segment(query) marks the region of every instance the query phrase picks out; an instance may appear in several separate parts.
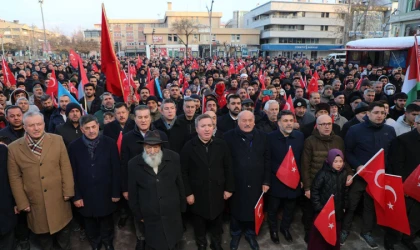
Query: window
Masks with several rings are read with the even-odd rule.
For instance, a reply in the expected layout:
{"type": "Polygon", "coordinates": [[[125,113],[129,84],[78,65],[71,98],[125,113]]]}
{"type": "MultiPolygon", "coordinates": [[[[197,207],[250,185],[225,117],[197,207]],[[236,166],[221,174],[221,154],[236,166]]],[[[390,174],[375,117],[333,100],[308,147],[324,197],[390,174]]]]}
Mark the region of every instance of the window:
{"type": "Polygon", "coordinates": [[[329,18],[329,13],[326,13],[326,18],[329,18]]]}
{"type": "Polygon", "coordinates": [[[302,17],[305,17],[305,12],[302,12],[302,17]]]}
{"type": "Polygon", "coordinates": [[[128,32],[126,33],[127,37],[133,37],[133,32],[128,32]]]}
{"type": "MultiPolygon", "coordinates": [[[[231,42],[240,42],[240,34],[232,34],[231,37],[231,42]]],[[[215,36],[213,39],[215,40],[215,36]]]]}
{"type": "Polygon", "coordinates": [[[115,32],[114,35],[114,37],[121,37],[121,33],[115,32]]]}
{"type": "Polygon", "coordinates": [[[321,14],[322,19],[323,18],[325,17],[325,13],[323,11],[321,14]]]}
{"type": "Polygon", "coordinates": [[[176,42],[178,42],[178,38],[177,35],[174,35],[173,37],[173,41],[176,42]]]}
{"type": "Polygon", "coordinates": [[[170,42],[174,39],[172,39],[172,34],[168,34],[168,42],[170,42]]]}
{"type": "Polygon", "coordinates": [[[326,26],[324,27],[325,31],[328,31],[328,26],[326,26]]]}
{"type": "Polygon", "coordinates": [[[132,24],[126,24],[126,28],[132,28],[132,24]]]}
{"type": "Polygon", "coordinates": [[[328,31],[328,26],[321,26],[321,31],[328,31]]]}

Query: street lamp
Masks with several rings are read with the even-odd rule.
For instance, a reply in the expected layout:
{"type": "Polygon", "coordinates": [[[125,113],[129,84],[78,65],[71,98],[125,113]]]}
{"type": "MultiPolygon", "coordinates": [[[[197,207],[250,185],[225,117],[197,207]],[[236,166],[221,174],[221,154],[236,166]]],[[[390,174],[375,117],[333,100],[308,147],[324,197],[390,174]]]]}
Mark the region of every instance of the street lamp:
{"type": "Polygon", "coordinates": [[[42,5],[44,1],[45,0],[38,0],[38,1],[40,4],[42,18],[43,26],[44,37],[45,49],[47,53],[47,41],[46,32],[44,18],[42,5]]]}
{"type": "Polygon", "coordinates": [[[209,47],[210,51],[210,59],[212,56],[212,11],[214,0],[212,0],[210,9],[206,6],[207,9],[209,14],[209,35],[210,43],[209,47]]]}

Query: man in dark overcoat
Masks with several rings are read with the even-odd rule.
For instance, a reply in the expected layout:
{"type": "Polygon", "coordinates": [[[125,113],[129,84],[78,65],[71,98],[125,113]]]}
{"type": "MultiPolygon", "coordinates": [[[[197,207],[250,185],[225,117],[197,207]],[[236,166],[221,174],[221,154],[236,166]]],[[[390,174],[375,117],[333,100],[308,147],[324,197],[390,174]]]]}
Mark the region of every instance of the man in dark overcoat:
{"type": "Polygon", "coordinates": [[[214,126],[211,117],[204,113],[196,118],[195,124],[197,136],[186,143],[181,153],[181,160],[182,172],[187,198],[187,202],[191,207],[191,211],[193,215],[193,223],[196,243],[199,250],[205,250],[207,245],[206,232],[208,228],[210,234],[211,242],[210,247],[215,250],[222,249],[221,245],[222,223],[222,214],[224,207],[225,200],[229,199],[235,189],[231,163],[231,158],[230,151],[225,141],[221,139],[213,137],[213,132],[214,126]]]}
{"type": "Polygon", "coordinates": [[[146,249],[153,250],[172,250],[177,249],[177,243],[182,239],[183,231],[181,212],[186,210],[185,192],[181,173],[180,156],[175,152],[161,147],[163,142],[158,131],[147,131],[142,141],[144,145],[144,151],[129,161],[128,166],[128,182],[129,204],[132,211],[136,219],[144,223],[144,232],[146,249]]]}
{"type": "Polygon", "coordinates": [[[99,135],[99,123],[96,117],[92,115],[86,115],[80,118],[80,126],[83,133],[82,137],[69,144],[69,155],[73,171],[75,182],[75,195],[72,201],[84,219],[86,235],[93,249],[100,249],[103,243],[106,250],[113,250],[114,224],[112,215],[117,206],[116,204],[120,198],[121,188],[120,165],[118,151],[115,141],[110,137],[99,135]]]}
{"type": "MultiPolygon", "coordinates": [[[[134,112],[135,117],[134,119],[136,126],[132,130],[128,132],[123,135],[121,150],[121,162],[122,184],[122,193],[126,201],[129,199],[128,190],[128,162],[136,156],[142,154],[144,150],[144,146],[137,142],[144,140],[144,136],[148,131],[155,130],[151,123],[152,121],[151,112],[148,106],[143,105],[139,105],[135,107],[134,112]]],[[[135,219],[134,222],[136,232],[137,241],[136,246],[136,250],[144,249],[145,244],[144,239],[144,226],[142,222],[135,219]]],[[[167,137],[165,133],[161,131],[158,132],[163,140],[167,141],[167,137]]],[[[169,143],[168,142],[161,144],[165,148],[169,148],[169,143]]]]}
{"type": "Polygon", "coordinates": [[[14,249],[15,237],[15,227],[17,223],[17,210],[10,186],[8,176],[7,167],[8,151],[7,146],[0,143],[0,200],[2,201],[0,204],[0,249],[9,250],[14,249]]]}
{"type": "Polygon", "coordinates": [[[273,132],[268,135],[268,147],[270,148],[271,182],[271,187],[268,193],[267,200],[268,205],[267,209],[271,240],[276,244],[279,244],[278,229],[277,216],[279,207],[283,206],[283,213],[280,231],[288,242],[292,242],[293,240],[289,230],[293,217],[294,212],[296,205],[296,198],[302,195],[301,184],[295,189],[289,187],[284,184],[277,178],[276,174],[290,147],[291,147],[295,158],[299,173],[301,168],[301,155],[303,151],[304,141],[304,135],[299,131],[293,129],[294,115],[290,110],[284,110],[279,113],[277,122],[279,129],[273,132]]]}
{"type": "Polygon", "coordinates": [[[253,113],[249,111],[242,111],[238,116],[238,127],[225,133],[224,137],[229,147],[232,157],[232,166],[235,183],[235,191],[230,200],[230,210],[231,214],[230,229],[232,239],[230,245],[231,249],[238,249],[240,239],[243,231],[246,239],[249,242],[251,249],[255,250],[259,248],[258,244],[255,238],[255,223],[254,208],[261,194],[269,189],[270,181],[270,159],[266,133],[255,128],[255,118],[253,113]]]}

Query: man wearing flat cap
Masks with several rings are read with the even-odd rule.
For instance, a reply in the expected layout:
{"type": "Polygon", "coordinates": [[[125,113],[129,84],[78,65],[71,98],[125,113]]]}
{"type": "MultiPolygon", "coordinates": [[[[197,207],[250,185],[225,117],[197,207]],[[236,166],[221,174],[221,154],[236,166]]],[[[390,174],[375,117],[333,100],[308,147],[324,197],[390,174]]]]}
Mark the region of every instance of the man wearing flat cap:
{"type": "Polygon", "coordinates": [[[177,243],[182,239],[183,231],[181,212],[185,212],[186,208],[186,200],[184,187],[181,172],[180,156],[175,152],[161,147],[164,142],[161,138],[158,130],[145,132],[144,140],[138,142],[143,143],[144,149],[143,153],[130,160],[128,164],[128,182],[129,204],[135,218],[144,223],[144,228],[146,249],[151,250],[171,250],[178,249],[177,243]]]}

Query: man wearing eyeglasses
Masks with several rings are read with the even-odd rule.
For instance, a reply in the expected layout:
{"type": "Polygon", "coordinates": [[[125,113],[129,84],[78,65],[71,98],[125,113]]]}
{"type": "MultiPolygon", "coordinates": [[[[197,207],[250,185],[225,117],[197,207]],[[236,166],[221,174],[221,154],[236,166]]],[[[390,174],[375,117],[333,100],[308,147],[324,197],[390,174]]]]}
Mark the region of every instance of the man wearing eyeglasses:
{"type": "MultiPolygon", "coordinates": [[[[311,195],[310,190],[312,182],[318,172],[323,166],[329,150],[334,148],[344,150],[344,142],[341,137],[333,133],[333,123],[332,118],[327,114],[318,116],[316,123],[316,128],[313,132],[312,135],[307,138],[304,143],[304,150],[302,156],[301,169],[302,167],[302,180],[305,193],[305,197],[303,209],[303,220],[305,232],[305,242],[308,242],[309,232],[310,229],[313,224],[313,215],[314,217],[312,206],[310,199],[311,195]]],[[[345,166],[348,174],[347,179],[348,181],[351,177],[353,172],[347,164],[345,166]]],[[[345,184],[350,185],[352,181],[350,181],[345,184]]]]}
{"type": "MultiPolygon", "coordinates": [[[[359,170],[367,162],[383,147],[385,156],[385,169],[389,169],[388,163],[387,159],[391,143],[396,137],[394,128],[385,124],[386,114],[384,104],[377,102],[373,102],[368,106],[367,115],[362,119],[365,121],[350,128],[345,138],[346,158],[351,167],[355,171],[359,170]]],[[[340,243],[344,244],[349,234],[353,219],[354,213],[363,195],[363,222],[362,229],[360,236],[368,245],[372,249],[378,248],[378,245],[373,238],[371,233],[375,224],[375,212],[373,199],[366,192],[366,182],[359,176],[355,176],[354,182],[349,191],[349,205],[344,218],[340,239],[340,243]]],[[[393,249],[393,245],[387,237],[385,240],[385,249],[393,249]]]]}

